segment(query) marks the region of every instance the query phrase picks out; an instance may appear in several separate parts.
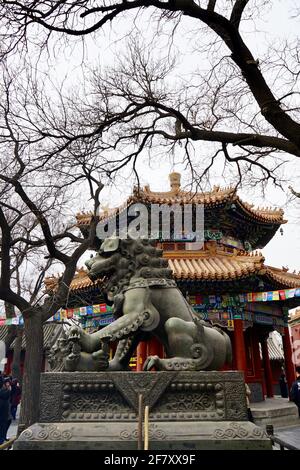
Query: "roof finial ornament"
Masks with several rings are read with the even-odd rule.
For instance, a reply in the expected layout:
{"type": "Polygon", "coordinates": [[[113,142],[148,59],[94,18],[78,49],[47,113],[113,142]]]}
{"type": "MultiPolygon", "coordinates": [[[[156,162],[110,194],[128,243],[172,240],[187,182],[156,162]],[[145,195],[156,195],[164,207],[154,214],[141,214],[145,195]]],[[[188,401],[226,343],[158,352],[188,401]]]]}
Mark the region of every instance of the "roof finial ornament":
{"type": "Polygon", "coordinates": [[[169,174],[169,178],[170,182],[171,190],[173,193],[178,193],[180,189],[181,184],[180,182],[181,178],[181,174],[176,172],[173,172],[169,174]]]}
{"type": "Polygon", "coordinates": [[[108,216],[110,208],[109,209],[109,205],[105,204],[101,204],[102,213],[106,216],[108,216]]]}

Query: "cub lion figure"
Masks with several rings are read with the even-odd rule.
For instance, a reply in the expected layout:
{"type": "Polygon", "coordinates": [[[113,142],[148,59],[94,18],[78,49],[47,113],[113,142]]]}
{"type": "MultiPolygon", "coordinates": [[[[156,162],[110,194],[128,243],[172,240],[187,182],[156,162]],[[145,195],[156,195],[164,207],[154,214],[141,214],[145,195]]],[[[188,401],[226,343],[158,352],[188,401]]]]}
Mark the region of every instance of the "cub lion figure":
{"type": "Polygon", "coordinates": [[[168,267],[168,261],[162,258],[162,250],[157,249],[149,240],[109,238],[103,242],[97,255],[86,262],[89,272],[89,277],[93,280],[104,278],[101,289],[107,303],[112,305],[115,319],[111,324],[92,334],[88,334],[78,327],[73,327],[69,330],[64,346],[65,354],[56,354],[57,346],[52,355],[52,361],[54,365],[57,357],[63,357],[63,369],[70,371],[128,370],[130,360],[139,342],[153,335],[164,345],[166,357],[148,356],[143,367],[146,371],[154,367],[158,370],[216,370],[231,362],[231,344],[228,335],[220,329],[200,319],[190,306],[175,283],[172,272],[168,267]],[[119,342],[114,356],[109,362],[109,342],[119,342]]]}

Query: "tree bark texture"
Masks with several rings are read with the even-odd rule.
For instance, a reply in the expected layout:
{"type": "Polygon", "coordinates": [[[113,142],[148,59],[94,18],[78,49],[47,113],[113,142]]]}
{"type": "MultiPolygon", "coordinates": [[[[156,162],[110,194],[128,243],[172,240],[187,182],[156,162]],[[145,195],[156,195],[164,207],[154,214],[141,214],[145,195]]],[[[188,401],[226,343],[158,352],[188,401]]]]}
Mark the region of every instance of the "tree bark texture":
{"type": "Polygon", "coordinates": [[[20,383],[22,383],[21,362],[22,343],[23,333],[23,328],[18,328],[17,333],[17,334],[14,345],[13,358],[11,369],[11,373],[13,378],[17,378],[20,383]]]}
{"type": "Polygon", "coordinates": [[[32,424],[38,421],[39,417],[40,378],[42,364],[43,348],[43,328],[41,318],[41,312],[35,312],[24,321],[25,327],[26,350],[25,359],[23,379],[23,386],[19,432],[28,427],[32,424]]]}

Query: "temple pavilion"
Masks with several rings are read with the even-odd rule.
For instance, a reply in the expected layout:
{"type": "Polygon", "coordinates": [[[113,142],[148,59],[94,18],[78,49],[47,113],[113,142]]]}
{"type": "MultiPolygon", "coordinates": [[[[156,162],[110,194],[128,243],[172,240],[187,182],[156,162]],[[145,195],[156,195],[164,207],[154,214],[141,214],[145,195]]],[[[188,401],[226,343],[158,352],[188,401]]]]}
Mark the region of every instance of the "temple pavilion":
{"type": "MultiPolygon", "coordinates": [[[[135,188],[130,196],[121,207],[104,211],[99,217],[105,219],[127,210],[133,204],[138,202],[149,206],[153,204],[182,205],[188,203],[194,207],[198,204],[204,205],[204,244],[201,248],[197,242],[192,243],[186,235],[177,238],[163,239],[158,232],[157,245],[165,251],[163,255],[168,261],[178,286],[200,317],[226,330],[231,339],[233,348],[233,362],[225,368],[243,371],[247,382],[252,390],[252,401],[259,401],[273,396],[274,386],[278,379],[272,369],[268,344],[269,334],[275,330],[282,336],[285,371],[289,388],[294,378],[294,368],[288,326],[288,310],[300,304],[300,298],[288,298],[284,295],[278,295],[288,289],[300,289],[300,275],[288,272],[287,268],[279,269],[265,264],[265,258],[258,250],[264,248],[280,228],[286,221],[282,210],[258,208],[241,200],[235,188],[225,188],[215,187],[209,192],[192,192],[181,190],[180,173],[173,173],[169,176],[171,188],[165,192],[153,192],[147,185],[143,189],[135,188]],[[262,299],[263,293],[277,292],[277,296],[262,299]]],[[[101,302],[101,280],[93,282],[89,279],[85,270],[80,269],[71,284],[71,300],[73,306],[77,306],[84,301],[86,305],[101,302]]],[[[141,342],[136,351],[136,371],[141,370],[146,356],[156,354],[162,357],[165,351],[156,338],[146,342],[141,342]]],[[[77,224],[84,235],[88,233],[91,214],[82,213],[77,215],[77,224]]],[[[47,278],[47,288],[53,288],[57,278],[47,278]]]]}

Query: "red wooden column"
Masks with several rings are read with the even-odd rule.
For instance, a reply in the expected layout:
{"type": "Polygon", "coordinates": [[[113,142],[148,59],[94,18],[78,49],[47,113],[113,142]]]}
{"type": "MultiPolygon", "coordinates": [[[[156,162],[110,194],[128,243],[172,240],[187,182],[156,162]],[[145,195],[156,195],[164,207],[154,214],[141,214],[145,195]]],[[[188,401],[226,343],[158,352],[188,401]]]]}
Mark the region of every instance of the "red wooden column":
{"type": "Polygon", "coordinates": [[[267,398],[271,398],[274,396],[273,391],[273,383],[272,385],[273,380],[270,362],[268,348],[267,340],[268,336],[264,336],[261,342],[262,350],[263,364],[265,373],[266,385],[267,398]]]}
{"type": "Polygon", "coordinates": [[[263,370],[262,367],[262,363],[259,346],[260,341],[260,337],[257,331],[253,331],[253,356],[255,372],[255,378],[261,383],[262,387],[262,391],[263,399],[267,393],[266,387],[263,370]]]}
{"type": "Polygon", "coordinates": [[[259,338],[256,332],[253,332],[253,343],[252,341],[253,349],[253,358],[255,373],[255,377],[260,381],[262,381],[262,365],[259,347],[259,338]]]}
{"type": "Polygon", "coordinates": [[[136,371],[142,371],[143,369],[143,365],[146,359],[147,355],[147,343],[148,342],[142,341],[138,344],[136,353],[137,355],[137,362],[136,371]]]}
{"type": "Polygon", "coordinates": [[[147,346],[147,356],[151,356],[156,355],[160,357],[161,358],[163,358],[163,347],[161,343],[159,342],[157,338],[153,337],[148,341],[147,346]]]}
{"type": "Polygon", "coordinates": [[[242,371],[243,371],[245,375],[247,367],[246,356],[246,354],[244,337],[243,326],[243,320],[239,319],[234,319],[234,341],[235,361],[237,369],[237,370],[242,371]]]}
{"type": "Polygon", "coordinates": [[[264,400],[266,395],[267,396],[266,380],[264,372],[264,369],[261,369],[262,377],[262,384],[263,394],[263,398],[264,400]]]}
{"type": "Polygon", "coordinates": [[[282,336],[285,364],[285,369],[286,377],[288,385],[288,390],[290,390],[292,384],[295,379],[295,369],[294,365],[292,361],[292,351],[289,333],[289,329],[288,327],[284,327],[284,335],[282,336]]]}

